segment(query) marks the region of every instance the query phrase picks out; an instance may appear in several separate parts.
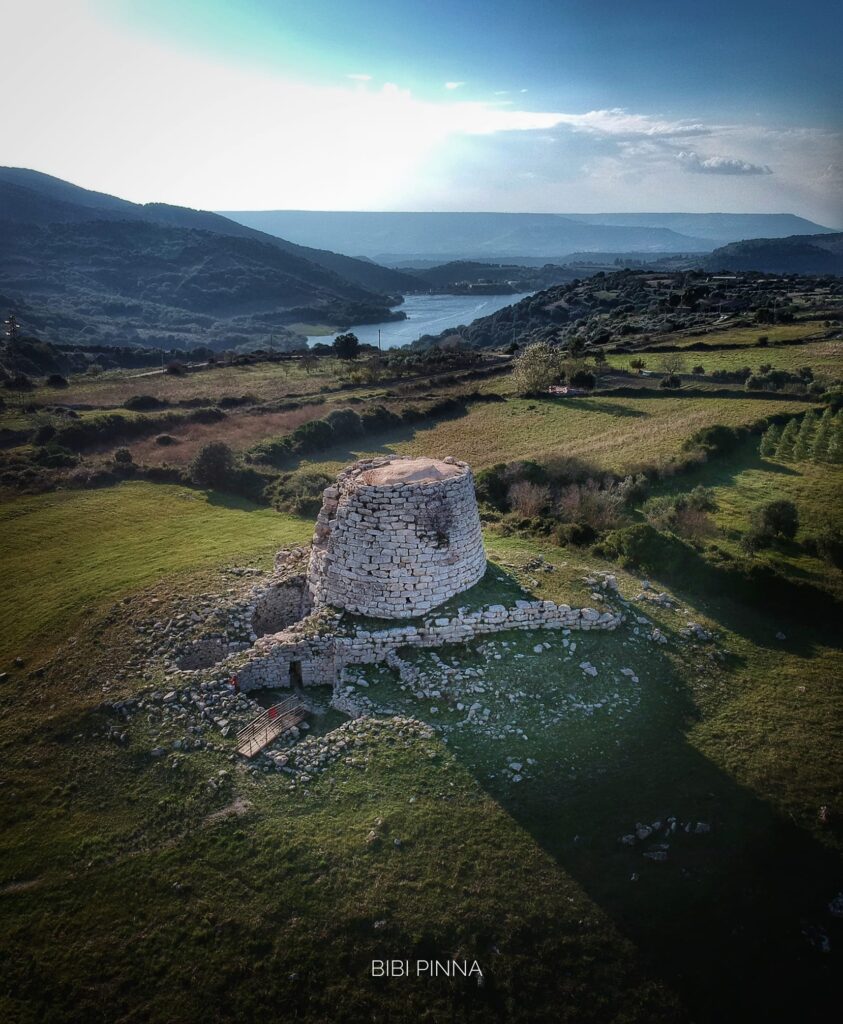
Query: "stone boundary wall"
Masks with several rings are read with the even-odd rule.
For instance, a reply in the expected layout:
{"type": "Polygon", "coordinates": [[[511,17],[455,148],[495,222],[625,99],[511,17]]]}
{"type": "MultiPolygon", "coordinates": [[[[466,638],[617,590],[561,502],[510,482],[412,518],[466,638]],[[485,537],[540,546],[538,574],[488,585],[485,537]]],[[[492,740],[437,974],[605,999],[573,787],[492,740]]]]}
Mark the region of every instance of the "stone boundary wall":
{"type": "Polygon", "coordinates": [[[295,629],[258,639],[243,661],[232,659],[231,674],[236,674],[242,691],[265,687],[284,687],[300,680],[303,686],[338,684],[343,667],[354,664],[371,664],[386,661],[390,653],[404,646],[433,647],[470,640],[478,636],[514,629],[614,630],[621,623],[622,615],[611,612],[602,613],[590,608],[576,608],[548,601],[519,601],[513,606],[494,605],[450,618],[445,616],[427,620],[420,626],[408,625],[373,631],[357,628],[352,633],[311,636],[295,629]]]}
{"type": "Polygon", "coordinates": [[[360,614],[389,619],[415,618],[477,583],[485,573],[486,561],[472,475],[469,465],[451,458],[440,460],[400,457],[361,461],[349,467],[324,491],[322,508],[317,518],[307,579],[314,608],[332,606],[360,614]]]}

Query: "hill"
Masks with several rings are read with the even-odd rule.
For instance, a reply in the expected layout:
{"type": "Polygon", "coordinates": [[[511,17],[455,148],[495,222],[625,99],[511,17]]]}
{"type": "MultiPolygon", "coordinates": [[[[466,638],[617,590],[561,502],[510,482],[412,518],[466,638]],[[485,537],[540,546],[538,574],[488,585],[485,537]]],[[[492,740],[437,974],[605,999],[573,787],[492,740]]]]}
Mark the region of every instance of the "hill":
{"type": "Polygon", "coordinates": [[[831,230],[791,214],[693,214],[661,213],[577,214],[289,211],[235,211],[225,215],[240,223],[308,245],[332,248],[374,258],[393,265],[412,260],[435,260],[492,259],[498,262],[529,257],[559,264],[570,253],[668,254],[706,252],[718,245],[758,236],[775,237],[831,230]]]}
{"type": "Polygon", "coordinates": [[[791,214],[675,213],[603,213],[599,214],[565,214],[567,218],[588,224],[636,227],[661,227],[686,235],[721,243],[756,237],[778,238],[798,234],[833,232],[833,228],[827,228],[801,217],[791,214]]]}
{"type": "Polygon", "coordinates": [[[132,341],[178,348],[204,344],[229,345],[247,343],[277,329],[289,345],[304,342],[282,328],[303,320],[343,326],[397,317],[388,308],[400,301],[399,291],[418,287],[408,275],[334,253],[308,249],[239,225],[217,214],[161,204],[140,205],[82,188],[35,171],[0,167],[0,219],[4,236],[0,267],[3,290],[25,329],[52,340],[121,343],[132,341]]]}
{"type": "Polygon", "coordinates": [[[812,235],[795,235],[783,238],[752,238],[715,249],[704,261],[702,265],[711,270],[757,271],[775,273],[824,274],[843,275],[843,233],[825,233],[812,235]]]}
{"type": "Polygon", "coordinates": [[[220,235],[254,239],[327,269],[366,289],[391,294],[397,294],[412,289],[413,281],[402,273],[367,260],[361,260],[323,249],[313,249],[235,222],[217,213],[160,203],[138,204],[84,188],[40,172],[22,168],[0,167],[0,220],[35,224],[78,223],[93,220],[127,220],[151,222],[173,227],[200,229],[220,235]]]}
{"type": "Polygon", "coordinates": [[[290,211],[231,211],[225,215],[240,223],[311,246],[329,247],[389,262],[413,258],[448,260],[486,258],[504,259],[518,256],[545,257],[549,262],[575,250],[691,252],[710,250],[711,243],[703,239],[686,236],[664,227],[590,225],[557,214],[499,213],[290,211]]]}

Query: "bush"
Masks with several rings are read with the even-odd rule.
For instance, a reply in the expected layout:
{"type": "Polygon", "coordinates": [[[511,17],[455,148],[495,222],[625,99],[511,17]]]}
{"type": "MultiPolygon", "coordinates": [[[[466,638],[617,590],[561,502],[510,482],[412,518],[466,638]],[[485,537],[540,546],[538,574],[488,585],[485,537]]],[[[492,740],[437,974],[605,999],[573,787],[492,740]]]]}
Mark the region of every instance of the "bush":
{"type": "Polygon", "coordinates": [[[59,373],[54,373],[47,376],[45,383],[50,387],[63,389],[69,386],[67,379],[59,373]]]}
{"type": "Polygon", "coordinates": [[[281,511],[312,518],[319,513],[322,502],[322,492],[334,481],[327,475],[316,470],[312,470],[284,477],[268,490],[267,495],[272,505],[281,511]]]}
{"type": "Polygon", "coordinates": [[[172,361],[167,364],[166,369],[166,373],[171,375],[182,376],[188,374],[188,368],[184,363],[177,361],[172,361]]]}
{"type": "Polygon", "coordinates": [[[569,381],[572,386],[588,390],[593,390],[596,386],[596,378],[593,372],[583,369],[574,372],[571,376],[569,381]]]}
{"type": "Polygon", "coordinates": [[[133,463],[133,458],[130,450],[124,446],[115,450],[113,457],[114,461],[119,464],[126,465],[133,463]]]}
{"type": "Polygon", "coordinates": [[[56,427],[51,424],[44,424],[38,427],[34,434],[32,439],[34,444],[39,445],[44,445],[54,439],[57,433],[56,427]]]}
{"type": "Polygon", "coordinates": [[[164,407],[169,403],[153,396],[144,394],[132,396],[124,402],[124,408],[134,411],[147,411],[164,407]]]}
{"type": "Polygon", "coordinates": [[[325,420],[330,426],[337,440],[343,440],[348,437],[357,437],[363,433],[363,426],[360,415],[356,411],[348,409],[334,410],[326,416],[325,420]]]}
{"type": "Polygon", "coordinates": [[[334,431],[330,423],[323,419],[317,419],[302,424],[291,432],[292,447],[295,452],[303,454],[320,451],[331,446],[335,439],[334,431]]]}
{"type": "Polygon", "coordinates": [[[733,451],[747,435],[748,431],[744,428],[736,428],[720,425],[716,425],[700,430],[687,439],[682,446],[684,450],[700,449],[708,453],[721,454],[733,451]]]}
{"type": "Polygon", "coordinates": [[[821,560],[838,569],[843,569],[843,532],[838,529],[828,529],[805,543],[807,548],[812,549],[821,560]]]}
{"type": "Polygon", "coordinates": [[[563,547],[571,545],[578,546],[586,546],[592,544],[597,538],[598,534],[590,525],[583,523],[564,523],[559,525],[554,529],[553,538],[556,544],[563,547]]]}
{"type": "Polygon", "coordinates": [[[162,446],[171,446],[179,443],[176,437],[169,434],[164,433],[156,436],[154,440],[157,445],[162,446]]]}
{"type": "Polygon", "coordinates": [[[658,386],[663,389],[676,389],[681,387],[681,380],[676,374],[671,374],[662,378],[658,386]]]}
{"type": "Polygon", "coordinates": [[[200,486],[218,489],[224,489],[231,481],[237,468],[234,454],[230,447],[222,442],[212,442],[201,449],[190,465],[189,474],[192,481],[200,486]]]}
{"type": "Polygon", "coordinates": [[[476,494],[479,501],[492,506],[500,511],[506,511],[508,507],[508,497],[509,485],[506,478],[506,465],[502,463],[482,470],[476,475],[475,482],[476,494]]]}
{"type": "Polygon", "coordinates": [[[80,458],[68,449],[54,443],[50,443],[36,450],[31,458],[32,462],[39,466],[52,469],[69,467],[77,465],[80,458]]]}
{"type": "Polygon", "coordinates": [[[548,487],[532,483],[527,480],[519,480],[511,485],[508,492],[509,503],[512,509],[527,517],[532,518],[540,515],[547,507],[550,496],[550,491],[548,487]]]}
{"type": "Polygon", "coordinates": [[[35,385],[31,378],[23,373],[16,373],[4,381],[5,388],[9,390],[20,391],[30,391],[34,389],[35,385]]]}
{"type": "Polygon", "coordinates": [[[611,480],[605,487],[598,480],[590,479],[582,484],[572,484],[565,488],[560,495],[558,505],[560,516],[564,521],[588,525],[596,531],[603,531],[618,526],[623,519],[626,495],[623,485],[611,480]]]}

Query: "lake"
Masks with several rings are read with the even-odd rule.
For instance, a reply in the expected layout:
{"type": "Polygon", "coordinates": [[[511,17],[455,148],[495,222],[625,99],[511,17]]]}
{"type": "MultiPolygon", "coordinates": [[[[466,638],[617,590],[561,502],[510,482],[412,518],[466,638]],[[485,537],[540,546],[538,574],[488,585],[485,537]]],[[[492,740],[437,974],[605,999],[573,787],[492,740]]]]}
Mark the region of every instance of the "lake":
{"type": "MultiPolygon", "coordinates": [[[[395,308],[408,314],[406,320],[376,324],[357,325],[349,329],[364,343],[378,344],[378,329],[381,333],[381,345],[383,349],[405,345],[416,340],[423,334],[438,334],[447,328],[467,324],[481,317],[487,316],[506,306],[516,303],[531,293],[520,293],[509,295],[409,295],[401,306],[395,308]]],[[[337,335],[308,336],[309,345],[319,342],[330,344],[337,335]]]]}

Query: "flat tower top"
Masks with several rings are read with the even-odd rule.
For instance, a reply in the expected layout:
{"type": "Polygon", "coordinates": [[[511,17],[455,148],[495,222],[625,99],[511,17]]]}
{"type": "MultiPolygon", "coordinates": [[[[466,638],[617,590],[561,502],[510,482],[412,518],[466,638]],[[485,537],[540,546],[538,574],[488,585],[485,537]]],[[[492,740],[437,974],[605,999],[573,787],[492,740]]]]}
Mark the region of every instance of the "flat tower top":
{"type": "Polygon", "coordinates": [[[459,476],[467,472],[463,465],[445,462],[441,460],[424,457],[410,459],[398,459],[381,466],[367,470],[361,476],[361,481],[367,485],[387,485],[421,483],[429,483],[459,476]]]}

